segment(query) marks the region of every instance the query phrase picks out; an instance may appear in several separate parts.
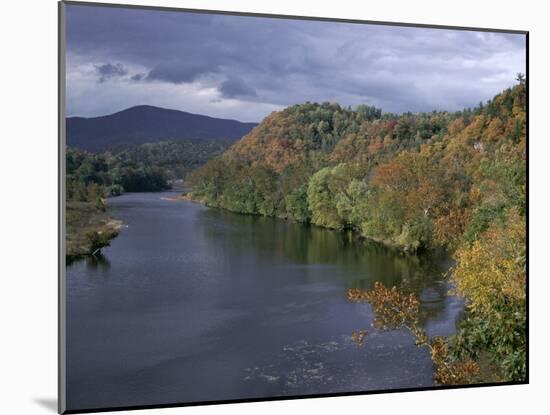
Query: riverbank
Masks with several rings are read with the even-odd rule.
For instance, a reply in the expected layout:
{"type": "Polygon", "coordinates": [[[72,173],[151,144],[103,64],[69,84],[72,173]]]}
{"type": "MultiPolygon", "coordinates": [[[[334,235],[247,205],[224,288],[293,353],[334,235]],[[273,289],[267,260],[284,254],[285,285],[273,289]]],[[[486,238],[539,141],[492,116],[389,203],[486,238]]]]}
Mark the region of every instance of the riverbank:
{"type": "MultiPolygon", "coordinates": [[[[66,260],[68,263],[93,255],[97,255],[101,253],[101,249],[109,245],[112,240],[117,237],[124,223],[122,221],[111,218],[106,211],[104,202],[98,205],[97,203],[88,201],[68,201],[66,205],[66,260]]],[[[159,200],[180,201],[186,201],[199,202],[190,198],[185,194],[173,196],[160,196],[159,200]]]]}
{"type": "Polygon", "coordinates": [[[66,205],[66,261],[70,262],[87,256],[99,254],[102,248],[109,245],[110,241],[118,235],[123,223],[122,221],[111,218],[104,209],[99,208],[94,202],[87,202],[69,201],[66,205]]]}
{"type": "Polygon", "coordinates": [[[394,251],[402,255],[407,255],[416,256],[424,254],[436,254],[449,256],[453,255],[446,247],[438,245],[420,246],[413,246],[400,242],[395,238],[384,238],[367,235],[352,227],[346,227],[339,229],[324,226],[307,221],[300,221],[288,215],[265,215],[255,212],[245,212],[231,209],[227,207],[219,205],[212,205],[199,196],[194,195],[192,191],[184,192],[177,196],[168,198],[165,200],[172,200],[189,201],[195,203],[201,204],[209,208],[219,209],[236,214],[248,216],[267,217],[279,220],[288,221],[307,226],[312,226],[321,229],[338,233],[351,233],[355,239],[365,242],[373,243],[394,251]]]}
{"type": "Polygon", "coordinates": [[[175,196],[166,196],[160,197],[161,200],[174,201],[188,201],[196,203],[203,203],[199,200],[197,200],[190,197],[188,193],[182,193],[175,196]]]}

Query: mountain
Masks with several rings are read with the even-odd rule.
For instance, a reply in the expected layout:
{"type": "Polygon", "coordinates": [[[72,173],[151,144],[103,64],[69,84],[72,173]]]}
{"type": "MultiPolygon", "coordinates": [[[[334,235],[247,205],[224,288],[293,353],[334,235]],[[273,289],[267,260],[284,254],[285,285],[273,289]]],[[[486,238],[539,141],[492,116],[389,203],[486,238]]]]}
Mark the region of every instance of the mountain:
{"type": "Polygon", "coordinates": [[[258,124],[254,123],[245,123],[234,120],[216,118],[197,114],[145,105],[140,105],[112,114],[104,116],[87,118],[83,117],[68,117],[66,121],[67,146],[90,151],[98,151],[124,147],[129,145],[168,140],[191,139],[218,139],[234,141],[250,132],[258,124]]]}

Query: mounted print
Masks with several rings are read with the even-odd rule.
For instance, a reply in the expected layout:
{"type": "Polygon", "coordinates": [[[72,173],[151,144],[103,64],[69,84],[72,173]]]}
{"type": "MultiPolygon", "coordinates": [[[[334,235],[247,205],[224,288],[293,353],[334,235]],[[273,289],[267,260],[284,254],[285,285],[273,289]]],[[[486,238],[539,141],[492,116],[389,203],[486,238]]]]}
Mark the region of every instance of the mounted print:
{"type": "Polygon", "coordinates": [[[527,268],[528,32],[439,26],[73,2],[60,2],[60,340],[59,411],[64,413],[282,399],[523,383],[528,383],[527,268]]]}

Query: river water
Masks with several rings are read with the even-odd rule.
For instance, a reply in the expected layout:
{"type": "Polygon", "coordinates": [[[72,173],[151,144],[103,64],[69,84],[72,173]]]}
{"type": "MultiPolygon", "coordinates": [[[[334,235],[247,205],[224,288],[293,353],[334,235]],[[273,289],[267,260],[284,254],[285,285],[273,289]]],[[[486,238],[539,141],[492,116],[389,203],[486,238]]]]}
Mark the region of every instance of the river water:
{"type": "Polygon", "coordinates": [[[431,335],[450,335],[464,305],[458,299],[447,295],[448,287],[441,275],[451,265],[448,259],[405,256],[379,246],[354,240],[350,235],[275,219],[235,214],[186,201],[164,200],[175,193],[133,193],[110,199],[111,215],[128,225],[104,252],[104,259],[79,261],[67,266],[67,392],[69,409],[146,405],[379,390],[431,386],[433,368],[428,352],[415,346],[413,337],[406,331],[378,331],[370,326],[373,318],[369,305],[350,303],[346,297],[347,288],[370,288],[376,280],[415,291],[420,296],[426,316],[424,324],[431,335]],[[360,346],[350,340],[352,332],[361,328],[368,331],[365,344],[360,346]]]}

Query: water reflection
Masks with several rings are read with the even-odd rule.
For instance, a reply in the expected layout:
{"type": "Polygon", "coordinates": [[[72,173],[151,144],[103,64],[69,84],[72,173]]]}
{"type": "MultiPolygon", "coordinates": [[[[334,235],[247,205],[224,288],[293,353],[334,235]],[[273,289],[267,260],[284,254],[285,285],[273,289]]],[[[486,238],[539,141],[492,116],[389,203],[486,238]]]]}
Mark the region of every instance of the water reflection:
{"type": "Polygon", "coordinates": [[[429,254],[418,256],[408,255],[373,242],[357,238],[352,232],[337,232],[283,220],[250,215],[242,215],[215,209],[200,211],[201,221],[208,225],[201,227],[204,237],[211,243],[225,249],[227,240],[238,241],[230,245],[231,255],[238,256],[252,249],[262,252],[291,268],[317,269],[318,273],[327,273],[327,267],[343,268],[347,271],[344,276],[345,286],[342,292],[343,298],[350,287],[369,291],[377,280],[387,286],[397,286],[406,292],[414,292],[420,299],[423,305],[425,319],[436,315],[442,311],[449,288],[448,284],[444,279],[444,275],[452,264],[452,260],[442,254],[429,254]]]}
{"type": "Polygon", "coordinates": [[[111,267],[111,263],[108,257],[101,253],[94,255],[85,258],[85,262],[87,269],[91,271],[98,270],[107,270],[111,267]]]}

